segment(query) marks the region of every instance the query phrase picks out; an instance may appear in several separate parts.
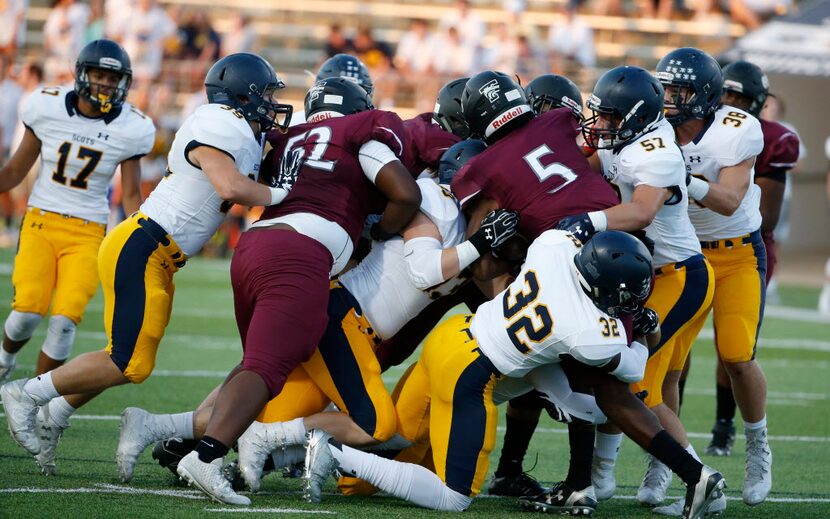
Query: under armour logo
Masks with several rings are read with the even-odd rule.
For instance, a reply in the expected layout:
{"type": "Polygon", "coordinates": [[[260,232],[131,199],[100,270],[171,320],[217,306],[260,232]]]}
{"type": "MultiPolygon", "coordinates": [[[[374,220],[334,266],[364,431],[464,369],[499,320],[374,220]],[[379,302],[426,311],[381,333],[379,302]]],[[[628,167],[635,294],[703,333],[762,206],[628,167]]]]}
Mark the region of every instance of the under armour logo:
{"type": "Polygon", "coordinates": [[[101,132],[98,133],[98,138],[103,140],[108,141],[109,135],[110,134],[105,134],[101,132]]]}
{"type": "Polygon", "coordinates": [[[701,163],[701,156],[690,156],[689,158],[689,162],[691,163],[698,162],[696,163],[701,163]]]}
{"type": "Polygon", "coordinates": [[[169,268],[169,264],[165,261],[167,260],[163,260],[161,264],[161,267],[165,269],[167,269],[169,268]]]}
{"type": "Polygon", "coordinates": [[[42,229],[43,223],[41,223],[33,222],[31,225],[32,228],[35,228],[42,229]]]}
{"type": "Polygon", "coordinates": [[[485,234],[488,240],[492,240],[493,239],[493,235],[492,234],[491,229],[487,228],[489,229],[485,229],[485,234]]]}
{"type": "Polygon", "coordinates": [[[489,102],[494,103],[498,99],[500,88],[497,80],[493,79],[484,85],[479,89],[479,93],[487,96],[489,102]]]}

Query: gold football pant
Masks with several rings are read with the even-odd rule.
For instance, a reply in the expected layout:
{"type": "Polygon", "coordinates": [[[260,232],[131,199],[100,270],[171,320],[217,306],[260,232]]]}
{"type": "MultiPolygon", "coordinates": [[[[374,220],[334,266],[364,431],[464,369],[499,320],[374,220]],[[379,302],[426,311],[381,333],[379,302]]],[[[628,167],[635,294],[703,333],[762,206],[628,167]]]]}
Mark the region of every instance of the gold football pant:
{"type": "Polygon", "coordinates": [[[104,297],[104,320],[108,343],[106,349],[115,363],[131,383],[141,383],[149,376],[154,367],[158,347],[170,318],[174,292],[173,274],[185,264],[186,257],[165,230],[155,222],[142,213],[135,213],[112,230],[103,241],[98,257],[98,264],[104,297]]]}
{"type": "Polygon", "coordinates": [[[12,308],[19,312],[27,312],[45,315],[52,304],[52,314],[65,316],[77,324],[81,321],[88,303],[97,290],[99,280],[96,258],[106,230],[106,225],[29,207],[21,224],[18,250],[15,258],[12,279],[14,290],[12,308]]]}

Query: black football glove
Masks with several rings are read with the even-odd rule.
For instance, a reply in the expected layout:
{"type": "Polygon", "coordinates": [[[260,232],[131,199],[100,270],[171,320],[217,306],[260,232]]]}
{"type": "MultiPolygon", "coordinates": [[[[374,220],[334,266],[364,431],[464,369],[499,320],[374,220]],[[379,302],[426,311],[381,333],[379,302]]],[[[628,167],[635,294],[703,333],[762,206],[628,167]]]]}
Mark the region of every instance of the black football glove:
{"type": "Polygon", "coordinates": [[[482,255],[502,245],[516,233],[519,223],[519,217],[518,212],[501,209],[489,212],[482,220],[479,230],[468,239],[482,255]]]}
{"type": "Polygon", "coordinates": [[[633,321],[633,333],[635,337],[643,336],[647,336],[660,330],[659,315],[653,310],[647,307],[643,307],[635,313],[633,321]]]}
{"type": "Polygon", "coordinates": [[[570,216],[561,219],[556,227],[559,230],[564,230],[568,232],[578,239],[584,244],[597,232],[587,213],[570,216]]]}

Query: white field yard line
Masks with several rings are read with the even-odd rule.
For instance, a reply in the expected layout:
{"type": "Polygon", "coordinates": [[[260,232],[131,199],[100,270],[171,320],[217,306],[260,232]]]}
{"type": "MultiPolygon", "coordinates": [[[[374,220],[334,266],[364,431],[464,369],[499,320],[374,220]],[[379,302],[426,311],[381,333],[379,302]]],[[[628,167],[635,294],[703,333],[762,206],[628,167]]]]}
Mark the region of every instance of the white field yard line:
{"type": "Polygon", "coordinates": [[[206,508],[205,512],[222,513],[282,513],[305,514],[322,514],[335,515],[336,512],[325,510],[285,509],[277,508],[206,508]]]}
{"type": "MultiPolygon", "coordinates": [[[[106,484],[96,484],[92,487],[62,488],[20,487],[14,488],[0,488],[0,494],[28,493],[33,494],[73,494],[110,493],[136,495],[151,495],[167,497],[175,497],[194,500],[203,500],[207,498],[200,492],[187,490],[171,490],[147,489],[106,484]]],[[[333,515],[337,513],[329,510],[315,510],[272,508],[206,508],[205,511],[219,513],[299,513],[333,515]]],[[[765,501],[775,503],[830,503],[830,498],[816,497],[799,498],[793,497],[768,497],[765,501]]],[[[615,495],[614,499],[632,500],[636,499],[636,495],[615,495]]],[[[736,496],[727,496],[727,500],[734,501],[739,501],[743,498],[736,496]]],[[[483,494],[479,497],[505,499],[501,496],[494,496],[483,494]]],[[[679,496],[669,496],[669,500],[681,498],[679,496]]],[[[339,495],[334,493],[324,493],[328,495],[339,495]]]]}
{"type": "MultiPolygon", "coordinates": [[[[782,435],[772,435],[768,437],[770,441],[783,442],[812,443],[830,443],[830,436],[804,436],[782,435]]],[[[99,415],[75,414],[70,417],[71,420],[110,421],[120,421],[120,415],[99,415]]],[[[567,429],[537,428],[536,432],[548,434],[568,434],[567,429]]],[[[688,437],[708,439],[711,438],[711,432],[687,432],[688,437]]],[[[737,439],[745,439],[743,434],[738,434],[737,439]]],[[[504,426],[499,426],[498,431],[504,431],[504,426]]],[[[5,418],[5,413],[0,413],[0,418],[5,418]]]]}

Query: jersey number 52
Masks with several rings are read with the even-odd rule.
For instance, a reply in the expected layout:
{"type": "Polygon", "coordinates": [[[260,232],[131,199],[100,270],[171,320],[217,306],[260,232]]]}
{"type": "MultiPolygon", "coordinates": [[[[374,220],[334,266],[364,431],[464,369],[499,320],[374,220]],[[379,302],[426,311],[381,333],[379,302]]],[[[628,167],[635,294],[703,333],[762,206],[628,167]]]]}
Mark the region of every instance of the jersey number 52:
{"type": "Polygon", "coordinates": [[[514,295],[509,287],[503,298],[503,311],[505,319],[509,321],[507,328],[507,334],[515,348],[522,353],[527,353],[532,349],[519,334],[523,332],[529,341],[537,343],[546,339],[553,332],[553,320],[546,305],[540,302],[533,305],[539,294],[539,286],[537,277],[535,272],[531,270],[524,275],[524,287],[514,295]]]}

